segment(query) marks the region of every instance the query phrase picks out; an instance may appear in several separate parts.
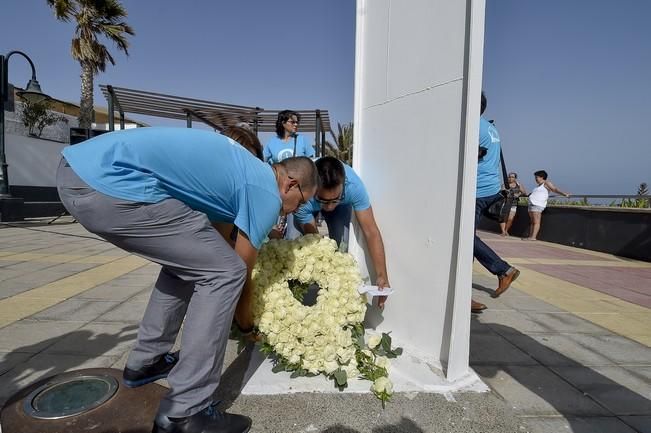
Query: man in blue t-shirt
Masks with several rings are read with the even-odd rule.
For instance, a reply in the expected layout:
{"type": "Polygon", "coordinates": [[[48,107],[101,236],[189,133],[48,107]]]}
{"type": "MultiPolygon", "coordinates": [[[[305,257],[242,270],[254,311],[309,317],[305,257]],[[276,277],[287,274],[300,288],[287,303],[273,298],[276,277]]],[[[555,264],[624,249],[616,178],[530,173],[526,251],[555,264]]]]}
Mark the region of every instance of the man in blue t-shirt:
{"type": "MultiPolygon", "coordinates": [[[[501,144],[498,132],[494,125],[483,117],[480,117],[479,148],[480,156],[477,171],[476,203],[474,248],[474,257],[488,270],[494,275],[498,276],[498,286],[493,295],[496,299],[509,288],[511,283],[519,276],[520,271],[505,262],[486,244],[476,235],[476,229],[483,214],[490,205],[501,198],[500,192],[502,183],[500,173],[501,144]]],[[[471,306],[472,312],[477,313],[487,308],[485,305],[473,300],[471,306]]],[[[487,101],[482,91],[481,98],[481,115],[485,110],[487,101]]]]}
{"type": "MultiPolygon", "coordinates": [[[[280,214],[291,213],[315,194],[318,180],[314,164],[310,158],[291,158],[270,166],[243,148],[260,143],[239,143],[225,136],[206,131],[181,128],[140,128],[105,134],[63,150],[63,157],[57,175],[58,190],[63,203],[73,217],[87,229],[119,247],[160,264],[162,268],[139,329],[137,342],[127,361],[123,376],[124,384],[133,388],[167,376],[170,391],[161,402],[153,432],[201,432],[205,431],[242,432],[249,430],[251,421],[248,417],[232,414],[215,415],[213,396],[219,382],[227,339],[240,294],[251,296],[250,276],[257,257],[257,251],[280,214]],[[231,223],[239,230],[233,249],[212,224],[231,223]],[[184,326],[180,357],[170,353],[183,322],[184,326]]],[[[237,311],[235,320],[243,327],[253,326],[250,311],[237,311]]],[[[257,141],[254,134],[240,134],[244,138],[257,141]]]]}
{"type": "MultiPolygon", "coordinates": [[[[381,288],[390,287],[386,267],[386,262],[383,242],[381,234],[374,217],[367,191],[362,181],[352,168],[333,157],[324,157],[315,161],[320,180],[320,185],[314,197],[294,213],[296,227],[303,233],[318,233],[315,216],[320,210],[328,227],[329,237],[335,240],[342,250],[346,250],[347,233],[353,211],[365,237],[376,274],[375,284],[381,288]]],[[[378,306],[382,308],[386,300],[385,296],[378,298],[378,306]]]]}

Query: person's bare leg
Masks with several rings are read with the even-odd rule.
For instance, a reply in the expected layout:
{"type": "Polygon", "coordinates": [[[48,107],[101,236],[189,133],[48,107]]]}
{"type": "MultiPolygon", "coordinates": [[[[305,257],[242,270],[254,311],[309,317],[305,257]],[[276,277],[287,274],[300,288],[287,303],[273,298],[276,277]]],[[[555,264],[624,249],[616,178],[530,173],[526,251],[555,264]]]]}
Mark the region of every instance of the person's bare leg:
{"type": "Polygon", "coordinates": [[[533,216],[532,223],[532,231],[531,231],[529,239],[532,240],[537,240],[537,236],[540,228],[541,220],[541,212],[532,212],[531,215],[533,216]]]}
{"type": "Polygon", "coordinates": [[[508,235],[508,231],[506,227],[507,223],[503,222],[501,222],[499,223],[501,231],[501,236],[506,236],[508,235]]]}
{"type": "Polygon", "coordinates": [[[526,238],[531,238],[533,232],[534,220],[534,212],[529,211],[528,213],[529,217],[530,224],[529,225],[529,230],[528,234],[526,238]]]}
{"type": "Polygon", "coordinates": [[[505,230],[507,234],[508,235],[509,235],[511,227],[513,223],[515,215],[515,213],[510,213],[507,221],[505,230]]]}

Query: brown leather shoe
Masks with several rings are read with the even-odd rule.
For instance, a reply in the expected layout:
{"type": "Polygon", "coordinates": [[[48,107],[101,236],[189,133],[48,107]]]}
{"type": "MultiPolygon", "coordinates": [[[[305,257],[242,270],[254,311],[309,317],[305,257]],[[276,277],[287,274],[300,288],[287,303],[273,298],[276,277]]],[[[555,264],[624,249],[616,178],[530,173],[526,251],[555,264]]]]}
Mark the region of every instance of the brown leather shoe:
{"type": "Polygon", "coordinates": [[[480,313],[488,307],[484,304],[471,299],[471,312],[476,314],[479,313],[480,313]]]}
{"type": "Polygon", "coordinates": [[[503,294],[518,277],[520,275],[520,271],[512,266],[504,276],[498,277],[499,281],[499,284],[492,297],[496,298],[503,294]]]}

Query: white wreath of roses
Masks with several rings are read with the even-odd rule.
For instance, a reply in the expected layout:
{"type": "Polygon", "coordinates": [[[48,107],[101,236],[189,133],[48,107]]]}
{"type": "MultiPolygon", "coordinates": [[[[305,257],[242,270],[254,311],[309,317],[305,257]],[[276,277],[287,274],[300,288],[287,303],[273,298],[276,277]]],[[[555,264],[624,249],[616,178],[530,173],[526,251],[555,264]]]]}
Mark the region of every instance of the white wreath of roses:
{"type": "Polygon", "coordinates": [[[351,328],[363,321],[366,309],[366,298],[357,291],[362,282],[355,260],[348,254],[338,252],[336,244],[333,240],[315,235],[307,235],[293,241],[271,240],[260,250],[257,265],[253,272],[255,291],[253,306],[254,322],[259,331],[264,335],[264,339],[292,370],[303,370],[313,374],[331,375],[341,368],[349,379],[359,376],[354,340],[351,328]],[[291,279],[304,283],[315,283],[320,287],[315,306],[305,306],[293,296],[288,283],[291,279]]]}

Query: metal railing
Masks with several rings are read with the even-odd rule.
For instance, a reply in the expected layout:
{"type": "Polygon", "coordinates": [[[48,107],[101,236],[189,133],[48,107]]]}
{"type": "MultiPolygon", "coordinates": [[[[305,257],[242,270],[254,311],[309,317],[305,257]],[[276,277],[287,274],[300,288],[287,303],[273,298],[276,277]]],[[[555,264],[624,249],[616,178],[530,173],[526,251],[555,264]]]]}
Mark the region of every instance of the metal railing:
{"type": "Polygon", "coordinates": [[[568,205],[579,206],[592,206],[607,207],[630,208],[651,208],[651,195],[647,194],[642,195],[638,194],[572,194],[568,197],[557,195],[549,195],[550,205],[558,204],[563,205],[563,203],[554,203],[560,201],[567,202],[568,205]],[[599,203],[595,202],[590,203],[589,199],[599,201],[599,203]],[[611,203],[606,203],[607,199],[611,199],[611,203]]]}

